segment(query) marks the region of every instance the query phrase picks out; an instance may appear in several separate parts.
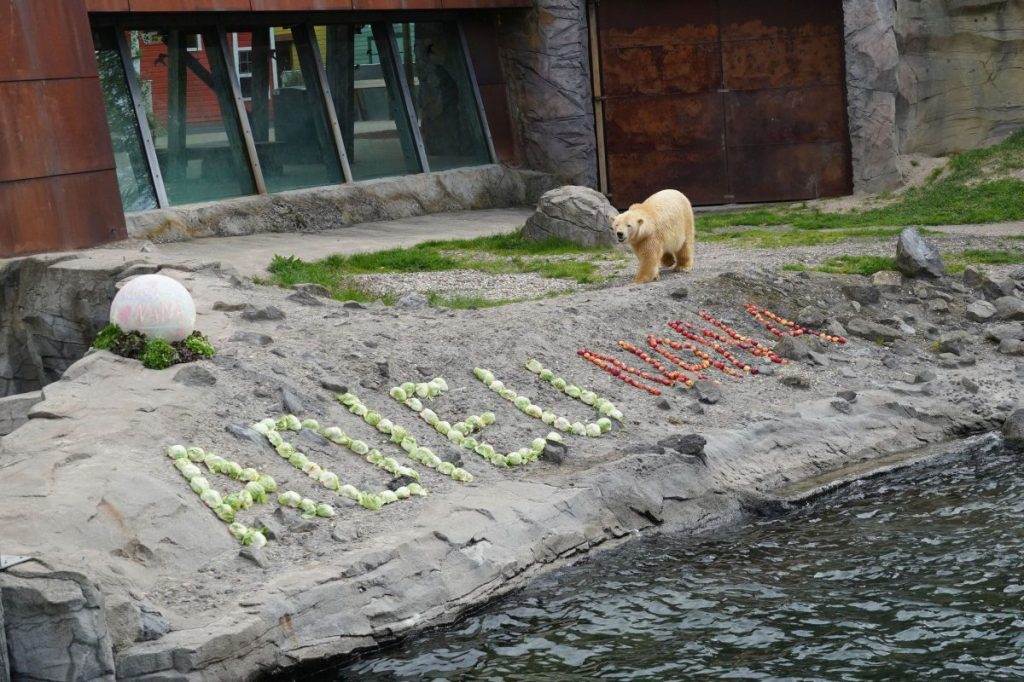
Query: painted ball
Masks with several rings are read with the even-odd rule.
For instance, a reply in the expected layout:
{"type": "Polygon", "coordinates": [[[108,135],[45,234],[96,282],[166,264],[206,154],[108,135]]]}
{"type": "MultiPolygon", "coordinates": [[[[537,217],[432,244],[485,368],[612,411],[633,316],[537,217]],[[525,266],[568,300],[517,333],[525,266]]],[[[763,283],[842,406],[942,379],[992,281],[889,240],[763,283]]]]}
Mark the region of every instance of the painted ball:
{"type": "Polygon", "coordinates": [[[110,322],[117,324],[123,331],[138,331],[150,338],[159,338],[169,342],[181,341],[194,331],[196,315],[195,304],[189,292],[181,283],[165,275],[151,274],[137,277],[123,286],[113,300],[110,312],[110,322]]]}

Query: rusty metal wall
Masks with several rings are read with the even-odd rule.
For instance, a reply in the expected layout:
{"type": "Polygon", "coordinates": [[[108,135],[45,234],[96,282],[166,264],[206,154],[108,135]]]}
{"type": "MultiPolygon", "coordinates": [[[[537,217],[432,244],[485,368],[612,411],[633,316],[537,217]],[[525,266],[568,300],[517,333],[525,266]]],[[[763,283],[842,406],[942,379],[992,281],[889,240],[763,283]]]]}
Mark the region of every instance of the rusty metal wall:
{"type": "Polygon", "coordinates": [[[44,251],[84,248],[127,236],[90,32],[84,0],[0,0],[0,26],[8,28],[0,45],[0,257],[44,251]]]}
{"type": "Polygon", "coordinates": [[[647,0],[641,7],[628,0],[601,0],[598,13],[605,116],[607,166],[613,203],[624,207],[666,187],[677,187],[698,204],[808,199],[849,193],[851,186],[849,141],[845,102],[841,0],[694,0],[684,3],[667,0],[647,0]]]}

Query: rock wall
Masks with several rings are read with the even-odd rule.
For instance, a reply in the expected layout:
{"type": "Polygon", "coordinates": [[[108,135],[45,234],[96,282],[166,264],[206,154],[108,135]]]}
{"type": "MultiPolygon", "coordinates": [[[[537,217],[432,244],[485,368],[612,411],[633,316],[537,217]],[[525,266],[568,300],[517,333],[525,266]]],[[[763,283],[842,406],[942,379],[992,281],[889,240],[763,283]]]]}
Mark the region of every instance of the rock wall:
{"type": "Polygon", "coordinates": [[[527,168],[558,175],[566,184],[582,185],[593,188],[597,186],[597,153],[589,58],[589,42],[585,0],[536,0],[533,10],[512,13],[502,18],[500,35],[502,63],[508,85],[513,133],[527,168]]]}
{"type": "Polygon", "coordinates": [[[901,152],[940,155],[988,145],[1000,141],[1011,132],[1024,126],[1024,15],[1024,4],[1016,0],[901,0],[896,7],[896,33],[901,57],[898,76],[899,87],[896,110],[901,152]]]}
{"type": "Polygon", "coordinates": [[[5,636],[13,679],[23,679],[41,682],[59,682],[104,680],[112,682],[115,678],[113,648],[106,628],[103,594],[82,575],[71,572],[53,572],[33,562],[0,574],[0,586],[4,627],[0,634],[5,636]]]}
{"type": "MultiPolygon", "coordinates": [[[[0,397],[37,390],[58,379],[69,366],[83,356],[96,334],[107,322],[110,304],[115,293],[115,282],[131,270],[133,263],[127,262],[108,269],[80,269],[74,256],[39,256],[0,262],[0,397]]],[[[0,414],[0,424],[17,421],[15,412],[4,410],[9,419],[0,414]]],[[[13,410],[14,404],[5,404],[13,410]]]]}
{"type": "Polygon", "coordinates": [[[896,33],[894,27],[896,15],[895,0],[844,0],[845,53],[847,66],[847,98],[854,186],[856,192],[882,192],[897,186],[903,181],[898,164],[899,147],[896,128],[899,58],[896,33]]]}

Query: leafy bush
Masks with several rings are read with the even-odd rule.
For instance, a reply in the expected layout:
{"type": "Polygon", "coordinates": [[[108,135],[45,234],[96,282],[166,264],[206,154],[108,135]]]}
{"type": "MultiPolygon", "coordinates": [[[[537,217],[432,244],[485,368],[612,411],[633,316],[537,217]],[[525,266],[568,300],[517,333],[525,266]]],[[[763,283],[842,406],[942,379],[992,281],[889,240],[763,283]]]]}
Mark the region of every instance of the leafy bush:
{"type": "Polygon", "coordinates": [[[208,358],[215,356],[215,349],[203,335],[197,332],[193,332],[193,334],[186,338],[183,343],[186,348],[201,357],[208,358]]]}
{"type": "Polygon", "coordinates": [[[101,330],[97,335],[93,343],[93,347],[99,350],[108,350],[113,342],[123,333],[118,325],[114,323],[110,323],[101,330]]]}
{"type": "Polygon", "coordinates": [[[164,369],[176,363],[178,357],[177,351],[168,343],[161,339],[150,339],[146,344],[141,359],[144,366],[151,369],[164,369]]]}

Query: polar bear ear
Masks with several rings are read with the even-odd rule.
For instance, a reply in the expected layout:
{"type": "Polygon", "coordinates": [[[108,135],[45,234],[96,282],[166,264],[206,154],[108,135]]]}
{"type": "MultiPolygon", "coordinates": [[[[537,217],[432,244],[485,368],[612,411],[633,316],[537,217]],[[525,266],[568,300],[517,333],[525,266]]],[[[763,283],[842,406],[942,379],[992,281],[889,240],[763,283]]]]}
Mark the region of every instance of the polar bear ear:
{"type": "Polygon", "coordinates": [[[637,228],[638,228],[642,227],[644,223],[644,219],[642,218],[638,218],[636,224],[637,228]]]}

